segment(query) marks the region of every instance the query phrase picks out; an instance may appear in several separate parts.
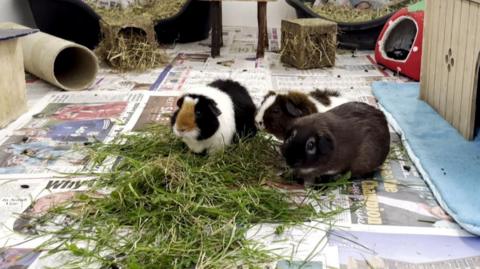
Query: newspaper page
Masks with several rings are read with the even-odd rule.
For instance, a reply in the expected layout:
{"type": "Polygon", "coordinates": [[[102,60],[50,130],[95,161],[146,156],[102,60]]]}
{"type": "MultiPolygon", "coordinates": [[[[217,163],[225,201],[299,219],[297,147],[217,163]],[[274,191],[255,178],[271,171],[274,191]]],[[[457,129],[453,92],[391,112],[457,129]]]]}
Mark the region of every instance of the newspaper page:
{"type": "Polygon", "coordinates": [[[211,59],[205,54],[188,54],[180,53],[172,62],[160,75],[156,82],[152,85],[151,90],[161,92],[165,91],[180,92],[192,87],[200,86],[204,86],[217,79],[232,79],[239,82],[248,89],[257,105],[262,101],[265,94],[272,89],[272,85],[270,73],[262,67],[262,60],[258,60],[250,58],[232,58],[226,57],[211,59]]]}
{"type": "Polygon", "coordinates": [[[32,110],[13,123],[6,132],[6,136],[0,142],[0,179],[15,175],[20,177],[37,176],[41,175],[46,176],[54,174],[80,172],[85,170],[88,166],[89,161],[86,154],[82,149],[93,141],[108,142],[124,130],[136,110],[143,101],[145,94],[140,92],[124,93],[94,92],[84,92],[80,93],[59,93],[48,96],[32,110]]]}

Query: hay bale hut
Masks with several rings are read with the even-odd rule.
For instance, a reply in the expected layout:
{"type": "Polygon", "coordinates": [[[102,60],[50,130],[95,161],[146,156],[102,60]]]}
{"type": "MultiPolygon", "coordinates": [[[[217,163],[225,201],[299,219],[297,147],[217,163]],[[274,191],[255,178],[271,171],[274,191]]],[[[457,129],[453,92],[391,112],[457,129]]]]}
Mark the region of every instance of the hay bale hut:
{"type": "Polygon", "coordinates": [[[282,21],[282,42],[281,61],[291,65],[299,69],[307,69],[314,68],[331,67],[335,65],[335,58],[337,42],[337,23],[322,19],[292,19],[282,21]]]}

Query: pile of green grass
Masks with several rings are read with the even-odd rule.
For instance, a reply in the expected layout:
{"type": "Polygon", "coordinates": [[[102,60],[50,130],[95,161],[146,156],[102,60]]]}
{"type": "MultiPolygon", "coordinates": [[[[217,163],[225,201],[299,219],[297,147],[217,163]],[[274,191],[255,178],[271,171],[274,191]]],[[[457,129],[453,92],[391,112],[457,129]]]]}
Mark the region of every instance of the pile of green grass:
{"type": "Polygon", "coordinates": [[[99,264],[107,268],[231,268],[240,263],[253,268],[263,263],[274,261],[276,257],[245,238],[246,231],[257,223],[279,223],[278,234],[286,227],[314,219],[327,222],[344,209],[334,209],[328,212],[318,212],[311,202],[323,204],[330,187],[345,184],[346,180],[315,190],[306,190],[302,195],[304,202],[292,198],[297,194],[275,187],[274,182],[284,181],[282,175],[288,172],[272,140],[259,135],[255,138],[226,148],[224,152],[207,156],[193,154],[165,127],[155,127],[142,134],[123,136],[115,143],[93,147],[93,159],[99,164],[109,157],[116,156],[121,159],[112,172],[98,175],[99,179],[92,191],[78,195],[72,203],[58,207],[36,221],[44,227],[60,216],[65,216],[68,224],[62,225],[54,231],[42,232],[54,236],[41,247],[52,248],[51,254],[66,251],[76,257],[65,266],[85,268],[92,264],[99,264]],[[109,194],[98,196],[99,190],[109,189],[109,194]]]}

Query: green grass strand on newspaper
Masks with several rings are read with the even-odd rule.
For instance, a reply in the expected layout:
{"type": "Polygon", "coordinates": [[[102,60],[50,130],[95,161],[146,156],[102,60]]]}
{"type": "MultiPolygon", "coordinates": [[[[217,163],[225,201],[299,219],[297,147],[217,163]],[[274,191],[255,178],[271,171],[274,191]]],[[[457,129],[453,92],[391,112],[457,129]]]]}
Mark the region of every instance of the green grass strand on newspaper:
{"type": "MultiPolygon", "coordinates": [[[[280,179],[279,175],[285,168],[272,140],[259,136],[249,141],[243,141],[236,145],[229,147],[223,152],[209,156],[194,155],[164,127],[157,127],[142,134],[124,136],[115,142],[123,142],[95,146],[93,158],[100,164],[109,156],[118,156],[122,159],[113,171],[99,176],[96,188],[109,188],[112,192],[106,196],[95,195],[95,191],[79,195],[73,205],[59,207],[37,221],[42,223],[50,221],[60,215],[66,215],[69,223],[53,233],[55,237],[43,246],[59,245],[52,252],[66,251],[78,258],[65,266],[81,267],[87,264],[101,264],[107,267],[115,265],[124,268],[231,268],[240,262],[253,268],[274,259],[272,254],[258,248],[245,238],[246,231],[256,223],[279,223],[281,228],[313,219],[327,221],[339,212],[335,210],[323,213],[315,210],[311,203],[295,202],[291,193],[273,187],[267,183],[280,179]]],[[[324,193],[320,191],[308,191],[305,195],[321,204],[324,193]]],[[[346,183],[342,180],[337,185],[346,183]]]]}

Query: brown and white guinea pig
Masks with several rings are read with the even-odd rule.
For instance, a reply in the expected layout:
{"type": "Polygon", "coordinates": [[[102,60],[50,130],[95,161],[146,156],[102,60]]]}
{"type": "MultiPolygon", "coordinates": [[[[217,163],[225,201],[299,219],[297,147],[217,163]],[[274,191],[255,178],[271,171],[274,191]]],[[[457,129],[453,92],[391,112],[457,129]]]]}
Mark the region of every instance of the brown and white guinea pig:
{"type": "Polygon", "coordinates": [[[342,98],[338,92],[327,90],[318,90],[308,93],[306,93],[291,91],[285,94],[279,94],[271,91],[266,95],[257,112],[255,119],[256,123],[259,128],[264,129],[269,133],[273,134],[277,138],[281,140],[285,139],[285,134],[288,127],[294,119],[315,113],[324,112],[339,105],[349,102],[349,100],[342,98]]]}
{"type": "Polygon", "coordinates": [[[190,88],[178,99],[177,104],[178,108],[172,116],[171,123],[174,134],[182,139],[193,152],[198,153],[210,153],[222,149],[226,145],[230,145],[236,138],[254,137],[257,131],[254,120],[256,108],[251,97],[246,89],[237,82],[230,80],[217,80],[205,86],[190,88]]]}
{"type": "Polygon", "coordinates": [[[333,175],[350,171],[353,176],[362,176],[370,173],[382,165],[388,154],[390,146],[390,135],[388,125],[384,114],[379,110],[367,104],[358,102],[349,102],[322,113],[318,113],[296,119],[290,127],[281,150],[288,165],[294,169],[297,176],[309,181],[323,175],[333,175]]]}

